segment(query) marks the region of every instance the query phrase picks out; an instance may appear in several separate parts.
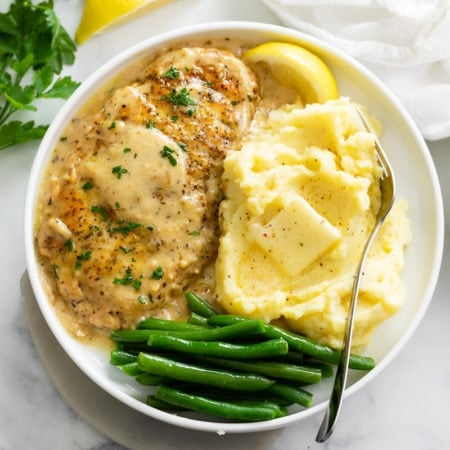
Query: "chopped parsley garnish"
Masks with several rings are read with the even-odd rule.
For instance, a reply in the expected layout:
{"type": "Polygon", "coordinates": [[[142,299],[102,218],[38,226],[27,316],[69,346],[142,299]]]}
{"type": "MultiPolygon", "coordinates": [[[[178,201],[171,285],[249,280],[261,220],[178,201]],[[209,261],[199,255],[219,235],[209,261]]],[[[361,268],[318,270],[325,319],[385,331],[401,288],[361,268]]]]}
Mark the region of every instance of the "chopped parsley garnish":
{"type": "Polygon", "coordinates": [[[146,128],[150,129],[154,128],[154,122],[152,121],[148,121],[146,125],[146,128]]]}
{"type": "Polygon", "coordinates": [[[112,173],[116,175],[119,180],[121,178],[123,174],[128,173],[128,170],[124,168],[123,169],[121,165],[119,165],[112,168],[112,173]]]}
{"type": "Polygon", "coordinates": [[[187,147],[187,145],[186,144],[182,142],[178,142],[177,144],[181,149],[182,151],[186,151],[187,147]]]}
{"type": "Polygon", "coordinates": [[[117,124],[115,121],[113,121],[108,128],[108,129],[112,129],[116,128],[117,124]]]}
{"type": "Polygon", "coordinates": [[[114,278],[113,283],[113,284],[120,285],[130,285],[133,281],[134,279],[132,275],[132,271],[130,267],[128,267],[125,271],[125,273],[123,277],[121,278],[114,278]]]}
{"type": "Polygon", "coordinates": [[[93,182],[90,180],[87,181],[87,182],[83,184],[82,189],[86,191],[92,189],[94,186],[93,182]]]}
{"type": "Polygon", "coordinates": [[[133,288],[137,291],[138,290],[139,290],[142,284],[142,281],[138,279],[134,279],[132,283],[133,288]]]}
{"type": "Polygon", "coordinates": [[[153,272],[150,278],[154,280],[161,280],[164,275],[164,271],[162,267],[160,266],[158,266],[153,272]]]}
{"type": "Polygon", "coordinates": [[[96,214],[99,214],[101,218],[103,221],[107,221],[109,219],[109,215],[107,209],[103,207],[95,205],[91,207],[91,211],[96,214]]]}
{"type": "Polygon", "coordinates": [[[91,257],[92,251],[90,250],[88,250],[78,255],[77,256],[77,260],[82,261],[86,261],[90,259],[91,257]]]}
{"type": "Polygon", "coordinates": [[[64,244],[68,252],[72,252],[74,249],[74,245],[73,240],[69,238],[64,244]]]}
{"type": "Polygon", "coordinates": [[[79,270],[82,266],[82,262],[85,261],[89,260],[91,257],[91,250],[88,250],[78,255],[77,256],[77,260],[75,264],[75,268],[79,270]]]}
{"type": "Polygon", "coordinates": [[[171,117],[171,121],[174,123],[176,123],[178,119],[178,115],[174,115],[172,116],[171,117]]]}
{"type": "Polygon", "coordinates": [[[150,292],[147,296],[143,295],[139,295],[138,298],[139,303],[143,304],[147,304],[149,302],[153,303],[153,297],[151,293],[150,292]]]}
{"type": "Polygon", "coordinates": [[[231,100],[231,105],[234,106],[236,106],[238,103],[238,101],[234,100],[232,102],[231,100]]]}
{"type": "Polygon", "coordinates": [[[175,154],[176,156],[176,151],[171,148],[165,145],[160,153],[163,158],[167,158],[172,166],[176,166],[177,165],[177,161],[174,155],[175,154]]]}
{"type": "Polygon", "coordinates": [[[140,279],[136,278],[133,277],[132,270],[129,266],[125,271],[125,273],[122,278],[114,278],[113,283],[113,284],[120,285],[131,285],[136,291],[140,289],[142,282],[140,279]]]}
{"type": "Polygon", "coordinates": [[[116,227],[111,227],[106,230],[110,233],[116,233],[116,232],[120,233],[124,236],[128,236],[129,232],[135,229],[143,226],[142,224],[134,222],[128,222],[126,223],[120,222],[120,226],[116,227]]]}
{"type": "Polygon", "coordinates": [[[129,147],[125,147],[123,150],[124,153],[128,153],[132,151],[133,150],[129,147]]]}
{"type": "Polygon", "coordinates": [[[197,236],[200,235],[200,232],[195,230],[194,231],[190,231],[188,234],[193,236],[197,236]]]}
{"type": "Polygon", "coordinates": [[[171,79],[175,79],[179,77],[180,71],[174,67],[172,67],[163,73],[163,77],[171,79]]]}
{"type": "Polygon", "coordinates": [[[114,207],[115,205],[115,208],[116,210],[121,209],[120,203],[117,201],[116,200],[114,207]]]}
{"type": "Polygon", "coordinates": [[[162,96],[161,99],[169,102],[175,106],[187,106],[194,105],[198,104],[189,96],[188,88],[184,87],[178,91],[174,89],[166,96],[162,96]]]}

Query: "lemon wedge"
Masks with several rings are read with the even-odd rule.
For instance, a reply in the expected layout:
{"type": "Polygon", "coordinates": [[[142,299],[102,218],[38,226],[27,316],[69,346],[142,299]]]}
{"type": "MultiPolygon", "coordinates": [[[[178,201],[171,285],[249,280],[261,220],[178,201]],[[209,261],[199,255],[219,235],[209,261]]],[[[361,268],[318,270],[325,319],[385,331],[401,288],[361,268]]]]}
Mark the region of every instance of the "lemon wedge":
{"type": "Polygon", "coordinates": [[[77,43],[82,44],[95,34],[102,32],[106,29],[138,15],[146,11],[151,8],[159,6],[164,3],[170,0],[86,0],[83,11],[80,23],[76,32],[75,37],[77,43]]]}
{"type": "Polygon", "coordinates": [[[302,47],[293,44],[277,42],[268,42],[247,50],[243,55],[243,60],[251,65],[260,62],[266,63],[270,69],[274,78],[281,84],[294,87],[299,93],[304,103],[322,103],[339,97],[336,81],[331,71],[328,67],[317,55],[302,47]]]}

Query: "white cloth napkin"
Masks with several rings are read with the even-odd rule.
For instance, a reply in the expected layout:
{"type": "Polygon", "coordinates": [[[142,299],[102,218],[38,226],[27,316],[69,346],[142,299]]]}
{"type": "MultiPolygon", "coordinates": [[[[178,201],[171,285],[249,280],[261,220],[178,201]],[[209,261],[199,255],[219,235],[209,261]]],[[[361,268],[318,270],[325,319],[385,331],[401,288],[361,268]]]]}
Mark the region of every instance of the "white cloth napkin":
{"type": "Polygon", "coordinates": [[[437,140],[450,136],[450,0],[292,0],[263,0],[286,25],[317,37],[348,53],[367,67],[385,83],[404,105],[418,126],[426,140],[437,140]]]}

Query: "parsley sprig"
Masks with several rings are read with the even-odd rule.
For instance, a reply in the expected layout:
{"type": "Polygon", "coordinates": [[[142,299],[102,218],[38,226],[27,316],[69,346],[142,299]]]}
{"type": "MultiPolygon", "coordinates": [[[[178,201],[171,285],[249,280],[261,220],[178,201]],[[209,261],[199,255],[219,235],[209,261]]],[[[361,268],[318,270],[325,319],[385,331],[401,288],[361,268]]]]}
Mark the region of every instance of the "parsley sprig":
{"type": "Polygon", "coordinates": [[[38,99],[60,98],[67,99],[79,85],[68,76],[54,76],[60,74],[64,65],[74,64],[76,45],[61,24],[53,8],[53,0],[44,1],[34,5],[31,0],[16,0],[11,3],[8,11],[0,14],[0,150],[16,144],[42,138],[49,125],[36,125],[33,120],[25,122],[10,119],[18,111],[38,111],[33,103],[38,99]]]}
{"type": "Polygon", "coordinates": [[[196,106],[197,104],[189,95],[189,91],[185,86],[179,90],[172,89],[169,94],[161,97],[162,100],[167,101],[176,107],[185,106],[196,106]]]}

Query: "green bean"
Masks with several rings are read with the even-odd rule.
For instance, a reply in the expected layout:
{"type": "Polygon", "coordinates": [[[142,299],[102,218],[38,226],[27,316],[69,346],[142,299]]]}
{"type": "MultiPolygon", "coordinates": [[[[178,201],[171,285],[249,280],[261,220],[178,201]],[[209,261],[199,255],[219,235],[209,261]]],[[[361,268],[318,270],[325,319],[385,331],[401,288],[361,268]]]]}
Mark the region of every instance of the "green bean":
{"type": "MultiPolygon", "coordinates": [[[[270,324],[265,324],[264,329],[264,335],[270,339],[281,338],[285,339],[288,343],[291,349],[304,353],[326,362],[334,364],[338,364],[341,351],[313,341],[301,335],[291,332],[270,324]]],[[[375,365],[373,358],[359,355],[351,354],[350,357],[349,367],[353,369],[364,370],[371,370],[375,365]]],[[[228,325],[242,321],[249,320],[249,319],[237,316],[229,315],[216,315],[208,318],[209,325],[222,326],[228,325]]]]}
{"type": "Polygon", "coordinates": [[[121,341],[115,340],[116,350],[123,351],[132,354],[137,355],[140,351],[144,351],[148,350],[148,347],[146,341],[142,342],[131,342],[121,341]]]}
{"type": "Polygon", "coordinates": [[[198,354],[225,358],[252,359],[269,357],[286,354],[288,351],[288,343],[283,339],[273,339],[254,344],[242,345],[219,341],[194,341],[180,338],[169,335],[154,334],[150,335],[147,343],[150,347],[192,354],[198,354]]]}
{"type": "Polygon", "coordinates": [[[202,357],[200,360],[214,365],[223,368],[234,370],[241,372],[261,374],[272,378],[289,380],[309,384],[315,384],[320,382],[322,377],[320,369],[304,367],[302,366],[285,363],[261,360],[253,361],[242,361],[210,357],[202,357]]]}
{"type": "Polygon", "coordinates": [[[255,408],[262,407],[266,407],[273,408],[274,412],[276,413],[276,417],[284,417],[287,413],[287,408],[281,405],[275,401],[268,399],[258,399],[254,398],[250,399],[241,398],[234,400],[227,400],[227,408],[229,404],[239,406],[243,406],[255,408]]]}
{"type": "Polygon", "coordinates": [[[188,410],[187,408],[178,406],[159,399],[154,396],[156,395],[148,395],[146,399],[146,404],[160,410],[173,413],[176,412],[184,412],[188,410]]]}
{"type": "Polygon", "coordinates": [[[160,384],[165,381],[165,378],[161,376],[145,372],[141,373],[136,376],[135,375],[135,380],[140,384],[148,386],[156,386],[160,384]]]}
{"type": "Polygon", "coordinates": [[[144,343],[147,341],[150,334],[150,330],[144,329],[140,329],[138,330],[116,330],[111,333],[111,339],[117,342],[138,343],[144,343]]]}
{"type": "Polygon", "coordinates": [[[188,331],[201,329],[204,327],[190,323],[172,320],[166,319],[162,319],[151,317],[138,322],[137,329],[167,330],[174,331],[188,331]]]}
{"type": "Polygon", "coordinates": [[[117,366],[118,367],[125,373],[128,375],[133,376],[139,375],[143,373],[141,369],[140,369],[137,361],[133,362],[117,366]]]}
{"type": "Polygon", "coordinates": [[[207,318],[212,316],[216,314],[215,310],[209,305],[206,301],[196,294],[190,291],[186,291],[185,296],[188,305],[191,311],[202,316],[207,318]]]}
{"type": "Polygon", "coordinates": [[[268,404],[261,404],[241,405],[220,400],[216,400],[201,396],[187,393],[167,386],[161,385],[156,389],[155,396],[158,399],[171,404],[199,412],[224,418],[242,421],[257,421],[273,419],[281,416],[285,414],[279,407],[268,404]]]}
{"type": "Polygon", "coordinates": [[[137,361],[137,355],[136,355],[132,353],[117,349],[115,349],[110,352],[110,363],[113,365],[117,366],[137,361]]]}
{"type": "Polygon", "coordinates": [[[188,323],[199,326],[208,326],[207,318],[198,314],[191,312],[188,318],[188,323]]]}
{"type": "MultiPolygon", "coordinates": [[[[323,361],[337,365],[339,362],[341,351],[313,341],[305,337],[271,325],[265,325],[265,333],[268,338],[284,338],[294,350],[300,351],[323,361]]],[[[350,357],[349,366],[351,369],[362,370],[370,370],[374,368],[375,364],[373,358],[355,354],[351,354],[350,357]]]]}
{"type": "Polygon", "coordinates": [[[284,398],[288,401],[299,404],[305,407],[311,406],[313,397],[311,393],[303,389],[286,384],[277,382],[268,388],[264,391],[284,398]]]}
{"type": "Polygon", "coordinates": [[[295,351],[287,351],[289,352],[285,355],[281,355],[270,359],[269,360],[280,362],[302,365],[304,360],[303,354],[295,351]]]}
{"type": "Polygon", "coordinates": [[[266,401],[278,404],[280,406],[291,406],[294,402],[278,395],[269,393],[267,389],[258,391],[246,392],[241,391],[237,392],[210,386],[196,385],[189,383],[183,383],[175,381],[170,382],[170,380],[160,384],[169,385],[177,389],[197,395],[199,395],[218,400],[225,400],[237,403],[242,402],[250,402],[255,400],[260,401],[266,401]]]}
{"type": "Polygon", "coordinates": [[[220,327],[210,328],[200,327],[200,329],[191,331],[176,331],[156,330],[152,330],[148,337],[155,336],[168,335],[179,338],[195,341],[213,341],[233,339],[241,337],[246,339],[248,335],[255,334],[262,334],[264,330],[264,322],[260,320],[248,320],[231,325],[220,327]]]}
{"type": "Polygon", "coordinates": [[[302,364],[303,366],[318,369],[322,372],[322,377],[327,378],[332,377],[334,373],[334,370],[332,365],[325,363],[313,361],[304,361],[302,364]]]}
{"type": "MultiPolygon", "coordinates": [[[[235,420],[247,421],[268,420],[287,414],[286,406],[294,403],[306,407],[312,405],[312,394],[299,386],[314,384],[333,374],[333,367],[327,363],[338,364],[340,351],[313,341],[303,336],[259,320],[230,315],[217,314],[207,302],[192,292],[188,291],[184,293],[191,311],[188,322],[151,318],[140,321],[135,330],[120,330],[112,332],[111,337],[117,348],[110,353],[110,363],[135,378],[136,383],[156,387],[155,393],[147,398],[148,404],[162,410],[174,412],[185,410],[196,411],[235,420]]],[[[351,354],[349,366],[354,369],[369,370],[375,366],[373,358],[351,354]]]]}
{"type": "Polygon", "coordinates": [[[241,391],[257,391],[268,387],[275,383],[267,377],[250,374],[243,374],[206,368],[168,358],[141,352],[138,357],[138,362],[141,369],[146,372],[178,380],[241,391]]]}

